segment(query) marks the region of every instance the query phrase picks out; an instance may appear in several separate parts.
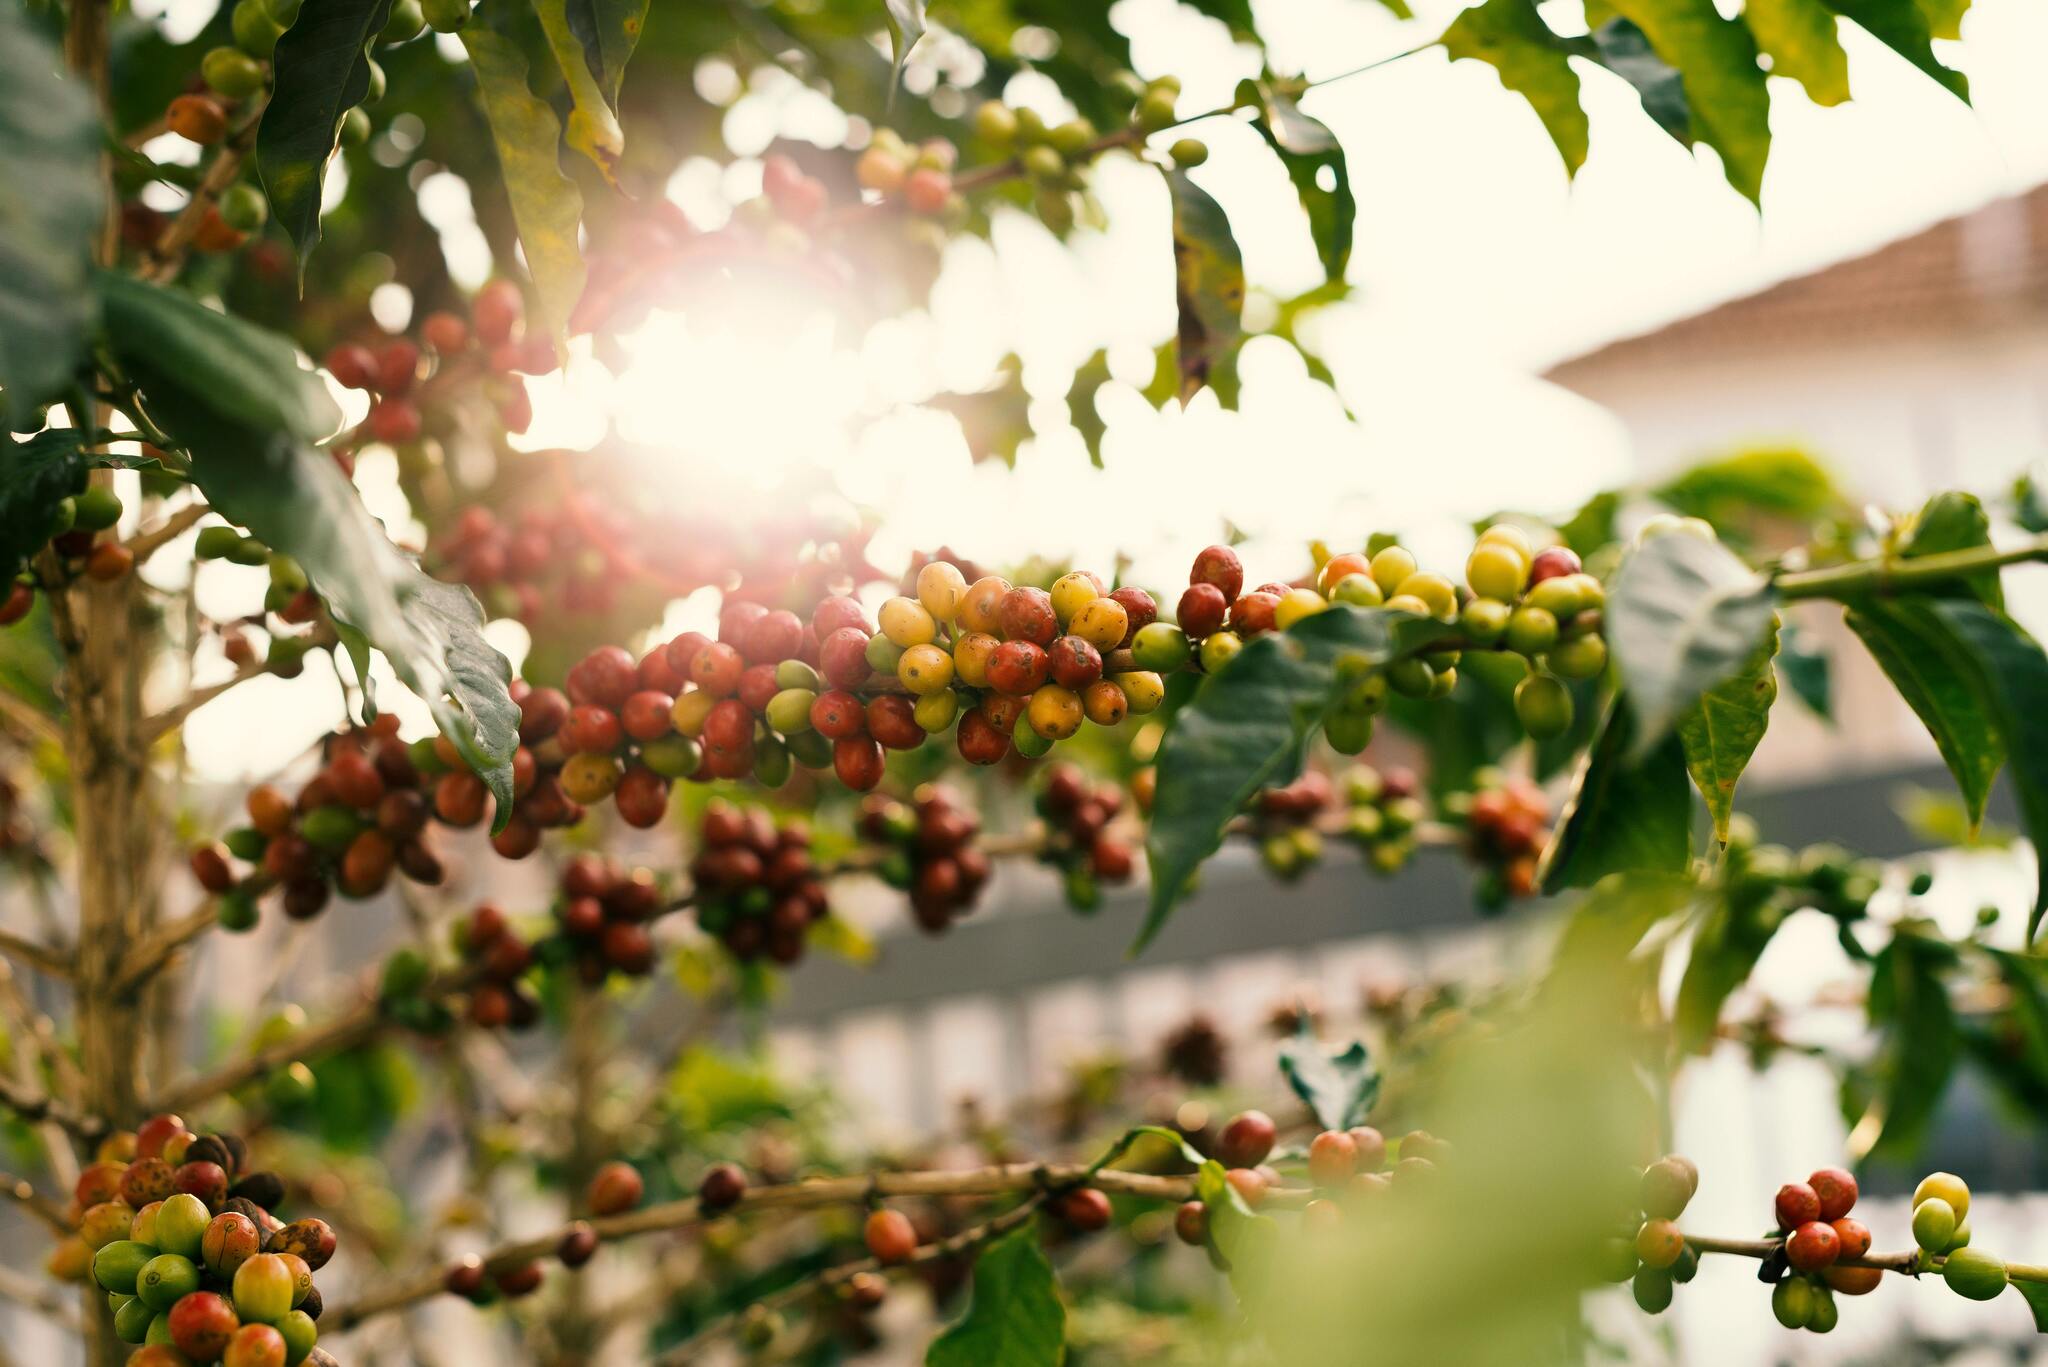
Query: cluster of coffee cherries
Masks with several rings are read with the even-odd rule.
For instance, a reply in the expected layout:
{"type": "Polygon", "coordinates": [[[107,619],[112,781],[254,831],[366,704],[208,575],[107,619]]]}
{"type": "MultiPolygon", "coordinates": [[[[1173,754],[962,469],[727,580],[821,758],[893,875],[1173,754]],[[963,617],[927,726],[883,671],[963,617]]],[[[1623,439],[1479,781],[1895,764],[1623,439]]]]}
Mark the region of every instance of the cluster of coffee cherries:
{"type": "Polygon", "coordinates": [[[1328,775],[1312,768],[1288,785],[1263,789],[1251,803],[1252,834],[1266,869],[1284,881],[1294,881],[1315,866],[1323,855],[1323,837],[1317,823],[1333,805],[1336,791],[1328,775]]]}
{"type": "MultiPolygon", "coordinates": [[[[1430,1180],[1450,1152],[1450,1144],[1420,1129],[1391,1142],[1374,1126],[1362,1125],[1320,1132],[1310,1141],[1305,1156],[1306,1175],[1318,1194],[1301,1208],[1305,1227],[1329,1229],[1343,1222],[1347,1208],[1364,1209],[1396,1188],[1411,1187],[1430,1180]]],[[[1246,1110],[1233,1116],[1206,1147],[1213,1158],[1225,1166],[1227,1181],[1247,1207],[1257,1210],[1283,1178],[1274,1153],[1278,1132],[1274,1121],[1264,1111],[1246,1110]]],[[[1176,1235],[1184,1242],[1199,1247],[1208,1242],[1210,1217],[1206,1202],[1196,1199],[1182,1204],[1175,1218],[1176,1235]]]]}
{"type": "Polygon", "coordinates": [[[124,1342],[143,1346],[129,1360],[132,1367],[182,1367],[220,1362],[227,1367],[285,1367],[303,1362],[333,1363],[316,1345],[322,1303],[312,1275],[333,1256],[337,1239],[325,1221],[310,1217],[284,1224],[269,1212],[286,1194],[275,1172],[247,1171],[248,1150],[238,1136],[193,1134],[177,1115],[163,1114],[103,1142],[98,1160],[82,1171],[73,1196],[78,1232],[52,1255],[51,1270],[70,1280],[90,1280],[107,1294],[116,1333],[124,1342]]]}
{"type": "MultiPolygon", "coordinates": [[[[66,572],[102,582],[118,581],[134,569],[134,551],[117,540],[101,540],[99,534],[115,527],[123,513],[122,501],[110,488],[88,484],[86,472],[81,469],[77,486],[71,494],[58,500],[41,535],[66,572]]],[[[24,619],[34,607],[36,586],[33,579],[22,576],[18,565],[0,597],[0,627],[10,626],[24,619]]]]}
{"type": "Polygon", "coordinates": [[[526,331],[524,297],[513,282],[499,278],[484,285],[471,302],[469,319],[447,311],[430,313],[421,320],[416,336],[390,336],[338,343],[328,350],[323,363],[338,384],[370,394],[374,401],[361,425],[339,444],[343,450],[362,440],[402,447],[420,439],[425,424],[421,404],[459,378],[483,381],[506,431],[522,434],[531,423],[532,407],[521,375],[541,375],[556,370],[558,360],[553,344],[543,333],[526,331]]]}
{"type": "Polygon", "coordinates": [[[1465,849],[1469,858],[1487,872],[1479,887],[1479,901],[1486,906],[1496,906],[1508,899],[1531,896],[1535,891],[1537,860],[1549,834],[1550,806],[1536,783],[1489,767],[1475,773],[1473,791],[1446,805],[1447,814],[1461,818],[1465,831],[1465,849]]]}
{"type": "Polygon", "coordinates": [[[1937,1172],[1922,1178],[1912,1197],[1912,1230],[1923,1271],[1938,1267],[1948,1287],[1966,1298],[1983,1301],[1995,1299],[2009,1284],[2009,1271],[2001,1258],[1971,1246],[1971,1230],[1969,1225],[1970,1191],[1963,1179],[1951,1173],[1937,1172]]]}
{"type": "Polygon", "coordinates": [[[658,960],[649,925],[665,910],[665,902],[653,872],[645,867],[628,867],[598,854],[584,851],[564,863],[552,912],[558,933],[535,946],[542,961],[571,963],[583,983],[596,987],[614,972],[630,977],[647,977],[658,960]]]}
{"type": "Polygon", "coordinates": [[[862,189],[878,194],[886,202],[899,202],[912,213],[928,217],[958,218],[966,207],[953,189],[951,173],[957,161],[957,148],[947,139],[934,138],[912,147],[893,129],[881,126],[855,162],[855,176],[862,189]]]}
{"type": "Polygon", "coordinates": [[[1773,1312],[1784,1327],[1824,1333],[1832,1331],[1839,1319],[1834,1294],[1861,1295],[1876,1289],[1883,1269],[1840,1265],[1845,1260],[1860,1260],[1870,1249],[1871,1233],[1863,1223],[1848,1215],[1860,1194],[1855,1177],[1841,1168],[1823,1168],[1812,1173],[1806,1181],[1783,1184],[1774,1198],[1774,1216],[1784,1239],[1779,1252],[1766,1260],[1762,1273],[1767,1281],[1776,1273],[1772,1297],[1773,1312]]]}
{"type": "Polygon", "coordinates": [[[888,885],[907,891],[914,920],[926,932],[937,935],[972,910],[991,874],[990,859],[976,842],[980,832],[979,816],[946,786],[933,784],[920,786],[907,804],[882,794],[868,794],[861,804],[858,831],[863,840],[883,851],[875,871],[888,885]]]}
{"type": "MultiPolygon", "coordinates": [[[[1073,227],[1076,217],[1074,195],[1085,187],[1084,169],[1104,147],[1173,126],[1181,83],[1172,75],[1148,82],[1126,70],[1110,81],[1107,91],[1131,108],[1129,129],[1121,139],[1105,139],[1092,121],[1079,117],[1048,126],[1034,109],[989,100],[977,108],[974,117],[975,132],[991,152],[1011,156],[1035,189],[1035,209],[1047,227],[1062,235],[1073,227]]],[[[1193,139],[1183,139],[1173,147],[1173,158],[1182,165],[1196,165],[1206,159],[1207,147],[1193,139]]]]}
{"type": "Polygon", "coordinates": [[[529,1029],[541,1020],[541,1004],[524,980],[536,961],[535,947],[518,933],[502,910],[488,903],[475,906],[468,916],[454,922],[448,934],[458,957],[477,977],[468,992],[468,1017],[473,1024],[486,1029],[529,1029]]]}
{"type": "Polygon", "coordinates": [[[655,523],[637,521],[607,502],[573,490],[560,499],[504,518],[479,503],[462,508],[447,535],[430,542],[429,555],[439,572],[476,590],[494,616],[512,617],[531,625],[549,616],[599,618],[610,616],[623,590],[640,581],[674,597],[738,576],[745,596],[815,600],[834,582],[865,582],[875,574],[863,557],[870,527],[827,510],[799,509],[771,522],[736,526],[728,519],[688,516],[655,523]]]}
{"type": "Polygon", "coordinates": [[[1125,807],[1125,793],[1119,785],[1108,780],[1092,782],[1078,766],[1062,762],[1049,768],[1037,798],[1038,810],[1046,823],[1049,837],[1042,858],[1061,870],[1066,898],[1075,910],[1092,911],[1099,905],[1102,885],[1119,886],[1128,882],[1136,870],[1136,854],[1128,838],[1111,828],[1125,807]]]}
{"type": "Polygon", "coordinates": [[[487,794],[480,779],[466,769],[451,770],[442,781],[467,779],[474,787],[474,797],[435,789],[430,801],[423,764],[448,769],[430,741],[409,746],[397,737],[397,718],[387,713],[367,727],[328,737],[322,769],[292,798],[267,783],[250,791],[245,802],[249,824],[191,852],[190,867],[202,887],[218,896],[218,915],[224,929],[245,931],[258,923],[258,899],[273,888],[281,889],[283,909],[292,919],[309,919],[324,910],[334,889],[351,898],[368,898],[383,890],[395,868],[420,883],[437,884],[445,871],[425,838],[430,815],[458,825],[481,821],[487,794]],[[237,874],[237,860],[255,867],[237,874]]]}
{"type": "Polygon", "coordinates": [[[1648,1165],[1639,1176],[1636,1215],[1607,1248],[1608,1274],[1612,1280],[1630,1282],[1636,1303],[1649,1314],[1660,1314],[1672,1304],[1675,1285],[1690,1282],[1698,1271],[1699,1253],[1683,1237],[1676,1222],[1697,1191],[1698,1167],[1682,1155],[1668,1155],[1648,1165]]]}
{"type": "Polygon", "coordinates": [[[808,929],[830,911],[826,887],[811,852],[810,827],[796,820],[779,824],[760,808],[742,809],[725,801],[712,801],[703,811],[698,850],[690,865],[697,924],[743,963],[764,957],[788,967],[802,960],[808,929]]]}
{"type": "Polygon", "coordinates": [[[1350,767],[1342,776],[1341,789],[1344,806],[1342,836],[1359,848],[1369,868],[1388,876],[1405,867],[1416,848],[1415,830],[1426,820],[1429,811],[1419,793],[1419,783],[1413,770],[1404,766],[1378,767],[1363,764],[1350,767]]]}

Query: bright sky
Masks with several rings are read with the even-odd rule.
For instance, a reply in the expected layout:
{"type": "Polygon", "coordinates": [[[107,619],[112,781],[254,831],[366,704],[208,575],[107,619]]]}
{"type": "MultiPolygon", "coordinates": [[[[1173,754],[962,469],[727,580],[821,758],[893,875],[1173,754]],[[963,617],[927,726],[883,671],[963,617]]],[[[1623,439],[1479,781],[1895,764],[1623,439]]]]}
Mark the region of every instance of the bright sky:
{"type": "MultiPolygon", "coordinates": [[[[1900,235],[2048,176],[2048,83],[2039,80],[2048,10],[2027,0],[1979,0],[1942,56],[1972,78],[1972,110],[1844,21],[1855,103],[1821,110],[1791,81],[1772,81],[1774,143],[1761,218],[1724,183],[1710,151],[1691,156],[1649,123],[1622,81],[1580,64],[1593,133],[1589,163],[1572,185],[1534,114],[1482,65],[1425,53],[1311,93],[1306,105],[1343,139],[1359,204],[1354,303],[1324,313],[1317,334],[1353,417],[1276,341],[1248,348],[1241,411],[1221,412],[1210,396],[1155,414],[1130,387],[1105,387],[1106,470],[1092,471],[1063,406],[1071,368],[1106,344],[1119,378],[1148,379],[1151,349],[1173,326],[1166,204],[1156,173],[1125,157],[1105,160],[1094,181],[1109,223],[1061,245],[1021,214],[1000,217],[991,242],[955,243],[929,307],[860,336],[835,334],[813,298],[758,299],[741,329],[719,316],[657,317],[630,343],[636,363],[616,378],[585,357],[536,390],[538,418],[526,446],[591,446],[609,415],[623,433],[669,452],[647,477],[681,503],[720,495],[742,516],[787,481],[820,483],[885,514],[881,554],[945,544],[992,563],[1046,553],[1108,570],[1121,550],[1135,582],[1171,590],[1195,549],[1237,526],[1255,579],[1297,572],[1307,538],[1354,546],[1378,528],[1401,530],[1428,563],[1460,560],[1469,538],[1460,521],[1505,504],[1557,511],[1629,475],[1621,429],[1596,408],[1532,377],[1550,362],[1900,235]],[[971,463],[951,419],[912,406],[937,388],[975,386],[1011,351],[1023,357],[1035,431],[1013,470],[971,463]]],[[[1195,175],[1228,209],[1254,287],[1289,296],[1318,282],[1307,227],[1284,175],[1250,130],[1217,121],[1199,128],[1215,154],[1195,175]]],[[[1329,76],[1410,46],[1450,21],[1458,4],[1421,0],[1417,22],[1401,25],[1370,0],[1254,0],[1278,68],[1329,76]]],[[[1120,0],[1113,12],[1142,73],[1183,75],[1183,110],[1222,105],[1254,60],[1215,23],[1169,0],[1120,0]]],[[[758,74],[747,90],[718,70],[700,73],[700,91],[728,84],[727,141],[749,155],[776,133],[836,146],[849,135],[845,117],[777,72],[758,74]]],[[[488,270],[461,183],[440,175],[423,186],[423,205],[459,278],[474,283],[488,270]]],[[[758,185],[759,166],[744,155],[729,168],[698,160],[680,169],[669,191],[699,222],[714,223],[758,185]]],[[[204,767],[248,773],[279,758],[250,747],[241,692],[194,719],[204,767]]],[[[265,712],[334,688],[316,669],[296,684],[266,682],[265,712]]],[[[373,451],[362,464],[373,509],[395,515],[387,468],[373,451]]],[[[1011,96],[1057,112],[1042,84],[1024,79],[1011,96]]],[[[203,0],[170,0],[181,26],[211,7],[203,0]]],[[[380,318],[402,322],[403,298],[380,300],[380,318]]]]}

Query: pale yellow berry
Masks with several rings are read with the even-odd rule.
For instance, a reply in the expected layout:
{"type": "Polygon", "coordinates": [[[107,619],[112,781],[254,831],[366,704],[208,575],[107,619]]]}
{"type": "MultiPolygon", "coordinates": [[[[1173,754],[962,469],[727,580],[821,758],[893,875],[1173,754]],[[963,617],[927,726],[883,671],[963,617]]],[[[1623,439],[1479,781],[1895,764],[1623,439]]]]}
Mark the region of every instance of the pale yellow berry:
{"type": "Polygon", "coordinates": [[[878,617],[882,633],[893,644],[904,648],[931,643],[935,639],[937,628],[933,614],[916,599],[898,596],[890,599],[882,605],[878,617]]]}

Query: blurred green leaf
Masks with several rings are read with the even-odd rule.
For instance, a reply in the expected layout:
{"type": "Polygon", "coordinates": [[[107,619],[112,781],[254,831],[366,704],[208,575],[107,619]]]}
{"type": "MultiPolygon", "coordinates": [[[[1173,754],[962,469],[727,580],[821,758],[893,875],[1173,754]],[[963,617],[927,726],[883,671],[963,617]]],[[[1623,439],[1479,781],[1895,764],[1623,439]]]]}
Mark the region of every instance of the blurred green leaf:
{"type": "MultiPolygon", "coordinates": [[[[570,146],[590,159],[609,183],[617,186],[617,167],[624,148],[623,134],[599,74],[603,58],[602,51],[592,52],[571,15],[571,0],[534,0],[534,7],[570,94],[571,106],[565,135],[570,146]]],[[[574,9],[587,16],[591,13],[587,0],[577,0],[574,9]]]]}
{"type": "Polygon", "coordinates": [[[107,208],[99,175],[100,121],[90,89],[64,75],[61,53],[38,33],[20,5],[0,6],[0,411],[11,412],[21,423],[65,386],[83,352],[94,321],[95,294],[88,286],[92,250],[107,208]]]}
{"type": "Polygon", "coordinates": [[[1972,824],[1969,811],[1961,798],[1951,791],[1936,792],[1915,784],[1899,790],[1891,804],[1902,823],[1917,837],[1928,845],[1991,848],[2008,848],[2017,841],[2017,833],[1997,823],[1972,824]]]}
{"type": "Polygon", "coordinates": [[[1250,0],[1185,0],[1189,8],[1225,23],[1233,39],[1248,42],[1258,41],[1250,0]]]}
{"type": "Polygon", "coordinates": [[[1760,514],[1801,522],[1822,518],[1841,509],[1847,500],[1831,474],[1808,454],[1796,448],[1764,448],[1748,450],[1698,464],[1650,491],[1654,497],[1681,514],[1700,517],[1723,529],[1740,527],[1760,514]]]}
{"type": "Polygon", "coordinates": [[[1997,772],[2006,760],[2004,742],[1976,687],[1967,648],[1950,627],[1929,613],[1926,598],[1872,599],[1849,606],[1844,619],[1870,651],[1896,689],[1926,727],[1960,791],[1972,830],[1981,822],[1997,772]]]}
{"type": "Polygon", "coordinates": [[[564,0],[567,25],[581,47],[585,59],[610,107],[616,111],[626,66],[639,42],[650,0],[564,0]]]}
{"type": "Polygon", "coordinates": [[[583,208],[580,190],[560,169],[561,128],[553,110],[530,92],[526,57],[510,39],[472,24],[459,34],[474,69],[512,211],[547,331],[560,344],[566,333],[567,321],[584,289],[585,269],[577,234],[583,208]]]}
{"type": "Polygon", "coordinates": [[[1768,894],[1759,895],[1749,887],[1724,888],[1695,925],[1673,1012],[1678,1047],[1685,1052],[1706,1052],[1716,1041],[1721,1009],[1730,994],[1747,981],[1774,935],[1788,917],[1768,894]]]}
{"type": "Polygon", "coordinates": [[[1970,101],[1968,78],[1962,73],[1942,64],[1934,54],[1930,40],[1936,35],[1920,0],[1828,0],[1837,12],[1853,21],[1965,103],[1970,101]]]}
{"type": "Polygon", "coordinates": [[[1586,159],[1590,127],[1580,102],[1580,81],[1569,60],[1573,46],[1553,32],[1545,23],[1532,0],[1487,0],[1462,12],[1439,39],[1452,59],[1477,59],[1494,67],[1504,87],[1523,96],[1542,122],[1563,159],[1569,175],[1575,175],[1586,159]]]}
{"type": "Polygon", "coordinates": [[[1245,278],[1241,254],[1222,207],[1181,170],[1163,169],[1172,200],[1172,231],[1176,273],[1179,396],[1184,403],[1206,384],[1212,387],[1225,407],[1236,407],[1235,352],[1243,338],[1242,311],[1245,295],[1245,278]]]}
{"type": "Polygon", "coordinates": [[[1809,633],[1789,621],[1781,628],[1778,670],[1793,693],[1806,708],[1824,721],[1833,722],[1831,654],[1811,640],[1809,633]]]}
{"type": "Polygon", "coordinates": [[[1692,708],[1704,693],[1747,665],[1774,622],[1770,583],[1719,542],[1677,530],[1651,538],[1628,555],[1609,587],[1605,611],[1606,634],[1618,674],[1632,701],[1638,752],[1659,740],[1678,716],[1692,708]]]}
{"type": "Polygon", "coordinates": [[[81,451],[80,434],[76,429],[53,429],[21,441],[0,437],[0,591],[6,590],[31,555],[47,543],[61,501],[85,490],[90,464],[81,451]]]}
{"type": "Polygon", "coordinates": [[[1713,822],[1715,840],[1726,846],[1737,782],[1764,736],[1778,691],[1773,661],[1778,645],[1778,631],[1774,623],[1747,665],[1705,692],[1693,708],[1680,716],[1675,726],[1685,752],[1688,770],[1706,803],[1713,822]]]}
{"type": "Polygon", "coordinates": [[[1765,75],[1757,64],[1756,44],[1740,21],[1723,18],[1711,0],[1614,0],[1614,9],[1642,29],[1657,54],[1680,71],[1696,137],[1719,153],[1727,181],[1754,203],[1759,202],[1770,140],[1765,75]]]}
{"type": "MultiPolygon", "coordinates": [[[[1971,494],[1946,491],[1933,497],[1917,512],[1898,550],[1901,555],[1909,558],[1991,546],[1990,520],[1980,501],[1971,494]]],[[[1994,568],[1980,572],[1950,587],[1935,586],[1925,591],[1932,596],[1951,596],[1966,592],[1994,609],[2003,610],[2004,602],[1999,569],[1994,568]]]]}
{"type": "Polygon", "coordinates": [[[2026,1301],[2032,1314],[2037,1332],[2048,1333],[2048,1284],[2026,1281],[2014,1281],[2010,1283],[2026,1301]]]}
{"type": "Polygon", "coordinates": [[[1281,160],[1308,217],[1312,234],[1327,280],[1343,280],[1352,248],[1356,209],[1344,151],[1326,125],[1301,111],[1294,98],[1275,87],[1270,74],[1259,81],[1240,81],[1237,103],[1258,109],[1253,126],[1281,160]]]}
{"type": "Polygon", "coordinates": [[[991,1243],[974,1262],[971,1302],[965,1314],[933,1342],[926,1356],[927,1367],[1056,1367],[1065,1360],[1065,1311],[1053,1270],[1039,1246],[1034,1228],[1027,1225],[991,1243]]]}
{"type": "Polygon", "coordinates": [[[1847,58],[1838,38],[1836,14],[1824,0],[1746,0],[1742,14],[1761,52],[1772,60],[1771,74],[1798,80],[1814,103],[1832,107],[1850,99],[1847,58]]]}
{"type": "Polygon", "coordinates": [[[1365,1123],[1380,1092],[1381,1075],[1364,1042],[1356,1039],[1339,1052],[1327,1052],[1313,1035],[1304,1032],[1284,1041],[1279,1052],[1279,1065],[1292,1090],[1311,1110],[1323,1130],[1346,1130],[1365,1123]]]}
{"type": "Polygon", "coordinates": [[[889,20],[893,65],[891,91],[892,102],[896,87],[900,86],[903,70],[910,52],[926,30],[926,0],[884,0],[889,20]]]}
{"type": "Polygon", "coordinates": [[[1970,0],[1918,0],[1918,8],[1925,17],[1932,37],[1947,40],[1956,40],[1961,38],[1961,22],[1970,5],[1970,0]]]}
{"type": "Polygon", "coordinates": [[[1013,466],[1021,440],[1032,433],[1028,418],[1030,398],[1022,383],[1020,360],[1014,354],[1004,357],[996,377],[982,389],[967,393],[944,393],[928,398],[923,406],[951,414],[960,424],[972,460],[995,458],[1013,466]]]}
{"type": "Polygon", "coordinates": [[[1880,1039],[1879,1050],[1868,1071],[1873,1083],[1870,1100],[1848,1118],[1853,1123],[1848,1148],[1855,1159],[1871,1156],[1907,1159],[1917,1150],[1952,1078],[1958,1052],[1957,1022],[1944,975],[1955,965],[1954,951],[1939,938],[1904,926],[1875,957],[1867,1007],[1871,1027],[1880,1039]]]}
{"type": "Polygon", "coordinates": [[[363,103],[371,83],[369,45],[387,23],[392,0],[320,0],[304,8],[277,43],[272,58],[272,96],[261,117],[255,151],[257,167],[275,219],[296,244],[302,280],[306,259],[320,240],[322,195],[326,166],[337,149],[342,121],[350,109],[363,103]]]}
{"type": "Polygon", "coordinates": [[[1685,750],[1676,735],[1670,735],[1637,756],[1634,710],[1626,693],[1612,700],[1599,732],[1583,760],[1538,871],[1539,886],[1547,895],[1572,887],[1590,887],[1612,873],[1681,873],[1689,863],[1692,814],[1685,750]]]}
{"type": "Polygon", "coordinates": [[[1625,17],[1615,16],[1591,31],[1593,52],[1601,63],[1635,88],[1645,112],[1670,136],[1690,149],[1694,142],[1693,118],[1680,73],[1653,50],[1644,31],[1625,17]]]}

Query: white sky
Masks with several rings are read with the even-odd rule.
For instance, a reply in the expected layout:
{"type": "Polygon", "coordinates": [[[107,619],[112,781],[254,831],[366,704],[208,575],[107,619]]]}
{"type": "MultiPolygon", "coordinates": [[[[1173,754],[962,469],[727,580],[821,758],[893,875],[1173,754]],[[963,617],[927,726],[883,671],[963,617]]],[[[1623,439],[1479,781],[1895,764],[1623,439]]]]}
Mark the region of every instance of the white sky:
{"type": "MultiPolygon", "coordinates": [[[[632,342],[636,364],[616,379],[586,358],[536,388],[538,418],[526,447],[592,445],[609,414],[626,434],[668,449],[647,479],[680,504],[772,507],[783,480],[821,483],[885,514],[882,555],[945,543],[988,562],[1066,555],[1105,571],[1126,554],[1131,581],[1172,592],[1193,552],[1232,525],[1244,532],[1253,579],[1296,574],[1309,537],[1353,547],[1378,528],[1402,531],[1428,563],[1456,563],[1469,540],[1459,522],[1504,504],[1563,512],[1590,491],[1627,480],[1630,464],[1621,428],[1600,410],[1533,377],[1550,362],[1881,242],[2048,177],[2048,8],[2023,0],[1978,0],[1942,57],[1971,76],[1972,110],[1844,21],[1855,103],[1822,110],[1788,80],[1771,81],[1774,140],[1761,217],[1724,182],[1711,151],[1691,156],[1650,123],[1620,80],[1580,63],[1592,134],[1590,160],[1572,185],[1535,115],[1483,65],[1426,53],[1311,93],[1305,105],[1343,139],[1359,206],[1353,303],[1324,313],[1316,333],[1355,421],[1280,343],[1248,348],[1241,412],[1220,412],[1210,396],[1155,414],[1130,387],[1104,387],[1105,471],[1092,471],[1062,402],[1072,367],[1106,344],[1119,378],[1148,379],[1151,350],[1173,327],[1166,202],[1156,174],[1126,157],[1105,160],[1094,181],[1109,224],[1060,246],[1029,218],[1003,215],[990,243],[956,242],[929,307],[858,336],[833,335],[812,298],[762,297],[740,319],[658,317],[632,342]],[[939,387],[974,387],[1011,351],[1023,357],[1035,431],[1013,470],[971,463],[951,420],[913,405],[939,387]]],[[[1251,131],[1216,121],[1198,128],[1215,152],[1196,176],[1228,209],[1254,286],[1285,297],[1319,279],[1305,221],[1283,173],[1251,131]]],[[[1458,4],[1421,0],[1415,24],[1399,24],[1371,0],[1254,0],[1277,69],[1329,76],[1413,45],[1454,17],[1458,4]]],[[[1183,111],[1223,105],[1254,60],[1216,24],[1168,0],[1121,0],[1113,12],[1143,73],[1184,77],[1183,111]]],[[[726,112],[727,141],[750,154],[775,133],[837,145],[849,125],[831,106],[774,72],[761,74],[726,112]]],[[[194,718],[203,768],[257,772],[303,740],[250,747],[242,692],[194,718]]],[[[728,167],[697,160],[678,171],[669,192],[702,221],[758,186],[759,166],[744,156],[728,167]]],[[[462,187],[429,181],[426,206],[458,278],[475,283],[487,269],[462,187]]],[[[280,711],[316,691],[332,716],[333,682],[266,683],[280,711]]],[[[395,509],[374,452],[364,463],[373,509],[395,509]]],[[[1025,80],[1011,95],[1045,105],[1048,93],[1025,80]]]]}

